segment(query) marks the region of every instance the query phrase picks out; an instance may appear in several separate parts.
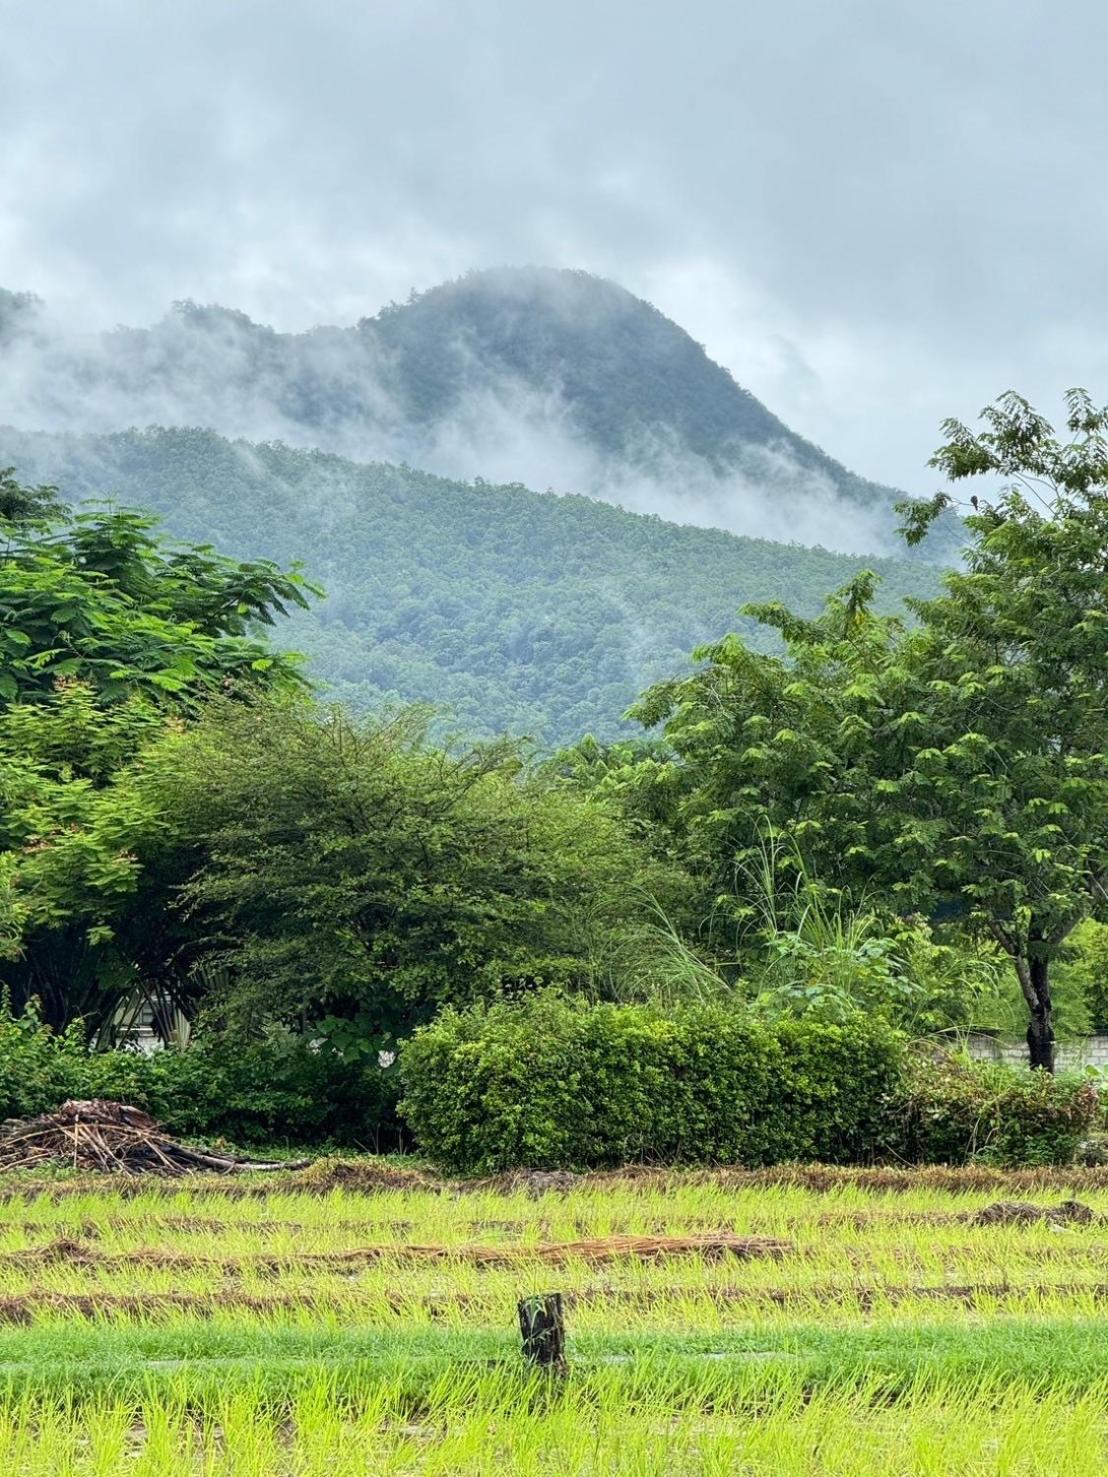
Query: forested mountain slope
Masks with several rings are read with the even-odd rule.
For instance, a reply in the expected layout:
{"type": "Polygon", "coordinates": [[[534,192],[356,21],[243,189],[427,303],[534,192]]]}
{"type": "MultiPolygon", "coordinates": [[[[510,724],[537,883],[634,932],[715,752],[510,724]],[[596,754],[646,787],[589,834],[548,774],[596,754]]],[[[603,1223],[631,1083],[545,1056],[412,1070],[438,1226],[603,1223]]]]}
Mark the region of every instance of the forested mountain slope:
{"type": "Polygon", "coordinates": [[[458,478],[483,477],[590,495],[683,521],[852,550],[894,552],[894,490],[856,476],[782,423],[675,323],[619,286],[582,272],[539,268],[501,268],[472,274],[389,307],[351,327],[322,327],[300,334],[279,333],[229,308],[182,303],[153,327],[82,336],[70,332],[27,296],[0,292],[0,421],[36,429],[101,432],[151,424],[207,426],[223,434],[329,450],[361,460],[400,461],[458,478]]]}
{"type": "Polygon", "coordinates": [[[229,441],[205,430],[154,430],[97,436],[47,435],[0,428],[0,465],[14,463],[23,479],[56,481],[71,500],[110,494],[120,502],[157,509],[174,535],[211,542],[230,554],[304,560],[310,575],[327,587],[327,599],[292,623],[285,641],[309,654],[312,674],[335,696],[363,708],[389,700],[427,700],[449,708],[458,727],[473,735],[512,730],[554,745],[590,731],[605,737],[619,731],[621,714],[645,683],[685,668],[691,647],[728,629],[747,629],[758,642],[767,636],[736,614],[746,600],[780,599],[806,613],[864,564],[883,574],[882,605],[931,588],[937,575],[927,566],[838,555],[673,524],[581,497],[535,493],[521,486],[459,483],[394,465],[351,463],[328,453],[229,441]]]}

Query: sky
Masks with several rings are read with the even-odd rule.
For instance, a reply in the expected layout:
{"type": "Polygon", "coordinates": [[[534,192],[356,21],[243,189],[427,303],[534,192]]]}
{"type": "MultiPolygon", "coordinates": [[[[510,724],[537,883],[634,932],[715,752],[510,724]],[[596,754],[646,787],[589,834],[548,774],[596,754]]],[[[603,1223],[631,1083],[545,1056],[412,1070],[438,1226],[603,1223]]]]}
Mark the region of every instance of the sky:
{"type": "Polygon", "coordinates": [[[178,298],[223,302],[282,329],[350,322],[463,271],[505,263],[580,267],[614,279],[671,315],[787,423],[861,474],[924,494],[937,484],[926,465],[947,415],[969,418],[1004,389],[1017,388],[1052,413],[1072,383],[1108,401],[1108,90],[1103,83],[1108,7],[1089,0],[1058,6],[1031,0],[768,0],[756,7],[738,0],[318,0],[0,0],[0,285],[38,293],[84,328],[153,322],[178,298]]]}

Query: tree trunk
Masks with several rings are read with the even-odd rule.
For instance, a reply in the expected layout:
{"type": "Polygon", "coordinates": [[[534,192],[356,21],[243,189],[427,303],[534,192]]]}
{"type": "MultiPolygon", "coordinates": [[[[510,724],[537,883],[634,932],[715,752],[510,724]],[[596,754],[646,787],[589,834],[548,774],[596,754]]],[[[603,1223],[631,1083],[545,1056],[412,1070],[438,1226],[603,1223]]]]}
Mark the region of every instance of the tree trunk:
{"type": "Polygon", "coordinates": [[[1052,1023],[1052,1005],[1049,980],[1049,959],[1032,957],[1026,963],[1030,1017],[1026,1036],[1031,1069],[1039,1068],[1053,1074],[1055,1069],[1054,1034],[1052,1023]]]}

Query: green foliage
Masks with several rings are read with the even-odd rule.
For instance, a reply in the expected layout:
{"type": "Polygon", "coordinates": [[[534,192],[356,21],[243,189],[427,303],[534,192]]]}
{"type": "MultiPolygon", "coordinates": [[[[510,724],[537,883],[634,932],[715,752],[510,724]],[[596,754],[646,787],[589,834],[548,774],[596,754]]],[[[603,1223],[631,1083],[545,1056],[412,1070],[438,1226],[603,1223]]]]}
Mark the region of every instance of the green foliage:
{"type": "Polygon", "coordinates": [[[773,835],[763,845],[758,865],[746,867],[744,947],[750,957],[746,969],[754,1009],[771,1016],[789,1013],[842,1020],[863,1009],[900,1023],[917,991],[913,980],[902,970],[887,925],[865,906],[855,908],[848,893],[831,893],[814,878],[795,845],[786,851],[773,835]]]}
{"type": "Polygon", "coordinates": [[[227,983],[211,1006],[248,1032],[267,1019],[319,1022],[324,1016],[357,1017],[369,1038],[387,1046],[444,1001],[462,1002],[554,984],[604,991],[625,946],[651,919],[649,893],[676,894],[681,880],[651,861],[603,806],[549,777],[527,774],[518,748],[506,742],[444,751],[427,742],[427,714],[414,710],[363,722],[301,706],[223,703],[190,730],[170,735],[144,759],[145,790],[175,827],[164,845],[198,867],[182,892],[193,934],[204,941],[203,958],[224,970],[227,983]]]}
{"type": "Polygon", "coordinates": [[[145,1107],[170,1133],[208,1139],[222,1136],[234,1142],[342,1143],[365,1148],[394,1148],[401,1137],[395,1110],[399,1074],[359,1059],[350,1060],[324,1044],[276,1030],[253,1042],[200,1037],[185,1050],[160,1052],[147,1057],[132,1051],[90,1052],[79,1023],[58,1034],[41,1022],[33,1007],[17,1016],[5,1005],[0,1011],[0,1118],[30,1116],[56,1108],[66,1099],[99,1097],[145,1107]]]}
{"type": "Polygon", "coordinates": [[[469,1174],[508,1169],[607,1166],[624,1162],[773,1164],[796,1159],[854,1163],[886,1156],[917,1163],[1069,1164],[1100,1121],[1099,1089],[1088,1077],[1023,1072],[944,1053],[905,1052],[898,1037],[878,1020],[860,1015],[833,1023],[812,1018],[766,1021],[718,1004],[665,1011],[649,1005],[592,1007],[546,994],[523,1004],[449,1010],[407,1042],[401,1060],[404,1093],[399,1109],[421,1148],[444,1167],[469,1174]]]}
{"type": "MultiPolygon", "coordinates": [[[[110,920],[138,886],[140,867],[134,847],[160,825],[156,807],[136,787],[130,764],[138,749],[164,727],[164,716],[139,696],[104,709],[89,686],[67,679],[40,702],[0,707],[0,962],[0,973],[21,997],[20,977],[48,960],[52,939],[74,924],[87,941],[110,937],[110,920]]],[[[65,989],[76,991],[76,961],[71,960],[65,989]]],[[[40,993],[50,993],[49,970],[44,970],[37,980],[40,993]]]]}
{"type": "Polygon", "coordinates": [[[1068,937],[1052,973],[1052,988],[1057,1008],[1063,1000],[1082,1007],[1084,1030],[1091,1032],[1108,1032],[1108,925],[1090,917],[1078,925],[1068,937]]]}
{"type": "Polygon", "coordinates": [[[1009,1167],[1072,1163],[1079,1149],[1098,1124],[1101,1110],[1099,1089],[1089,1076],[1022,1072],[1000,1064],[976,1062],[958,1055],[910,1057],[903,1087],[905,1150],[912,1162],[957,1164],[974,1160],[1009,1167]]]}
{"type": "Polygon", "coordinates": [[[903,860],[897,891],[959,901],[980,918],[1013,960],[1030,1015],[1033,1064],[1052,1065],[1052,1009],[1048,969],[1071,931],[1085,916],[1104,917],[1108,902],[1108,734],[1106,629],[1108,598],[1103,572],[1108,545],[1108,414],[1077,389],[1068,393],[1067,443],[1021,398],[1010,393],[983,413],[985,429],[976,434],[954,420],[945,424],[947,442],[934,459],[953,481],[981,476],[1009,479],[989,504],[972,498],[966,568],[947,574],[942,596],[913,604],[921,626],[905,653],[926,714],[924,745],[884,786],[890,808],[906,815],[894,836],[903,860]]]}
{"type": "MultiPolygon", "coordinates": [[[[267,560],[241,563],[214,553],[208,546],[170,545],[154,533],[158,520],[135,512],[120,510],[11,523],[0,547],[0,704],[33,701],[49,697],[59,680],[79,680],[91,686],[102,701],[119,701],[139,693],[159,704],[188,709],[201,694],[245,681],[253,686],[288,687],[297,681],[290,659],[273,654],[251,631],[258,624],[270,625],[292,605],[307,607],[304,584],[297,573],[285,574],[267,560]]],[[[6,477],[3,495],[15,497],[19,487],[6,477]]],[[[27,492],[24,499],[33,503],[38,494],[27,492]]]]}
{"type": "MultiPolygon", "coordinates": [[[[909,602],[917,623],[911,628],[873,613],[874,578],[862,574],[830,600],[817,620],[804,619],[777,603],[750,611],[786,642],[786,657],[764,655],[734,635],[695,653],[705,665],[689,677],[650,689],[632,712],[647,726],[662,725],[672,759],[643,759],[604,779],[637,816],[664,815],[678,850],[718,890],[712,906],[749,914],[740,881],[768,830],[795,845],[826,888],[868,890],[892,910],[956,919],[989,936],[1011,957],[1029,1014],[1033,1066],[1054,1064],[1049,965],[1078,921],[1108,910],[1108,643],[1108,591],[1103,576],[1108,547],[1108,414],[1072,392],[1067,445],[1018,397],[1008,396],[985,414],[987,429],[978,436],[952,421],[936,463],[953,478],[989,473],[1015,479],[990,506],[973,499],[964,568],[945,574],[940,596],[909,602]]],[[[935,510],[930,505],[912,514],[921,529],[935,510]]]]}
{"type": "MultiPolygon", "coordinates": [[[[896,1022],[915,1036],[977,1028],[1000,1029],[1017,1035],[1023,1024],[1019,1003],[1011,987],[1009,965],[995,945],[952,929],[941,930],[919,915],[888,921],[888,932],[901,974],[913,984],[908,1010],[896,1022]]],[[[1080,1030],[1083,1019],[1078,1012],[1073,1029],[1080,1030]]]]}
{"type": "MultiPolygon", "coordinates": [[[[534,493],[523,487],[453,482],[405,467],[365,465],[277,445],[247,446],[198,430],[152,430],[101,437],[55,438],[4,431],[0,453],[32,475],[57,481],[68,499],[96,496],[108,485],[122,498],[156,509],[177,538],[210,541],[225,552],[287,564],[312,550],[312,566],[330,593],[308,612],[295,612],[283,640],[306,654],[311,675],[331,697],[363,712],[412,701],[435,704],[465,735],[529,734],[551,749],[590,733],[609,739],[631,730],[620,718],[646,685],[683,669],[689,651],[729,627],[743,602],[777,598],[815,615],[824,592],[846,581],[859,565],[856,558],[668,523],[582,497],[534,493]]],[[[873,564],[885,577],[879,603],[892,610],[907,593],[926,594],[935,587],[934,571],[892,559],[873,564]]],[[[738,628],[761,650],[777,645],[777,636],[745,617],[738,628]]]]}
{"type": "Polygon", "coordinates": [[[169,1131],[185,1137],[224,1137],[235,1142],[319,1144],[333,1142],[381,1152],[396,1147],[402,1138],[395,1111],[399,1088],[399,1075],[357,1055],[349,1057],[312,1038],[272,1028],[257,1041],[200,1037],[184,1050],[158,1052],[146,1060],[141,1089],[144,1104],[169,1131]]]}
{"type": "Polygon", "coordinates": [[[861,1017],[840,1024],[790,1019],[771,1024],[718,1004],[664,1011],[649,1005],[588,1005],[547,993],[526,1002],[446,1011],[407,1042],[400,1057],[404,1092],[400,1111],[424,1151],[448,1169],[486,1173],[514,1167],[590,1167],[626,1162],[771,1164],[793,1159],[856,1162],[881,1152],[902,1049],[884,1024],[861,1017]]]}
{"type": "MultiPolygon", "coordinates": [[[[45,510],[42,489],[25,496],[38,510],[11,520],[0,537],[0,978],[20,1006],[36,995],[50,1023],[61,1026],[83,1014],[93,1027],[102,1024],[121,994],[134,989],[137,955],[121,953],[118,923],[127,910],[143,911],[138,896],[144,875],[139,853],[165,824],[156,804],[136,783],[136,764],[145,746],[192,715],[210,694],[291,693],[304,686],[291,659],[271,652],[254,631],[307,600],[301,579],[264,562],[237,563],[201,547],[167,544],[154,533],[154,519],[120,510],[68,518],[45,510]]],[[[0,494],[15,501],[24,491],[7,475],[0,480],[0,494]]],[[[142,921],[144,934],[159,935],[156,911],[142,921]]]]}
{"type": "Polygon", "coordinates": [[[14,467],[0,468],[0,535],[6,530],[10,533],[14,528],[39,523],[46,519],[58,516],[62,511],[56,488],[49,486],[25,487],[16,479],[14,467]]]}
{"type": "Polygon", "coordinates": [[[142,1068],[142,1059],[136,1056],[90,1056],[79,1025],[57,1035],[42,1023],[33,1008],[13,1016],[6,999],[0,1012],[0,1118],[28,1116],[50,1110],[70,1097],[106,1096],[134,1102],[142,1068]]]}
{"type": "Polygon", "coordinates": [[[776,606],[752,608],[752,614],[784,638],[784,656],[753,650],[738,634],[693,652],[701,666],[687,677],[656,685],[630,711],[644,726],[662,726],[669,753],[639,757],[605,777],[602,790],[621,797],[634,817],[655,817],[653,832],[664,826],[683,861],[704,879],[705,903],[747,927],[761,924],[765,906],[756,881],[764,869],[767,838],[776,838],[775,889],[782,890],[805,866],[824,888],[841,889],[867,881],[872,829],[881,808],[873,802],[880,773],[872,741],[872,712],[902,630],[900,622],[871,613],[874,577],[866,572],[831,598],[818,618],[809,621],[776,606]]]}

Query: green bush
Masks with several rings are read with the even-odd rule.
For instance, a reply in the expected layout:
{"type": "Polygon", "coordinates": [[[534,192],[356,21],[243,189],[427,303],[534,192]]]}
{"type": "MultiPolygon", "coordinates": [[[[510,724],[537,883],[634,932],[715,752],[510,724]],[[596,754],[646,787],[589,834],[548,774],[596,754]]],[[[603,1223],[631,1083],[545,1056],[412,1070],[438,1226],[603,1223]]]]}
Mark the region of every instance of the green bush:
{"type": "Polygon", "coordinates": [[[400,1131],[396,1116],[398,1077],[362,1060],[348,1061],[330,1049],[315,1049],[301,1038],[280,1031],[258,1042],[236,1043],[202,1039],[185,1050],[160,1052],[147,1059],[144,1104],[165,1128],[181,1136],[224,1137],[239,1143],[284,1141],[305,1144],[329,1141],[370,1150],[396,1148],[400,1131]]]}
{"type": "Polygon", "coordinates": [[[904,1155],[915,1162],[942,1163],[988,1162],[1003,1166],[1067,1164],[1073,1161],[1081,1144],[1096,1128],[1100,1115],[1100,1094],[1090,1078],[1076,1074],[1051,1074],[972,1060],[961,1055],[917,1055],[906,1060],[903,1087],[904,1155]]]}
{"type": "Polygon", "coordinates": [[[6,1005],[0,1008],[0,1118],[31,1116],[52,1109],[67,1098],[107,1097],[135,1101],[142,1097],[144,1059],[132,1053],[89,1054],[78,1025],[59,1036],[43,1025],[33,1010],[14,1017],[6,1005]]]}
{"type": "Polygon", "coordinates": [[[224,1137],[234,1142],[339,1143],[368,1149],[397,1147],[401,1133],[396,1115],[397,1075],[362,1060],[352,1061],[288,1033],[276,1033],[258,1042],[243,1043],[203,1037],[183,1051],[162,1051],[147,1057],[132,1051],[89,1052],[78,1027],[56,1035],[31,1012],[17,1016],[0,1009],[0,1118],[23,1117],[47,1111],[69,1098],[103,1097],[144,1107],[171,1133],[204,1138],[224,1137]]]}
{"type": "Polygon", "coordinates": [[[730,1006],[715,1004],[664,1011],[651,1005],[589,1005],[549,994],[518,1003],[445,1012],[406,1043],[400,1058],[404,1093],[400,1111],[422,1150],[444,1167],[459,1172],[492,1172],[505,1169],[608,1166],[636,1160],[664,1163],[732,1163],[756,1166],[791,1160],[854,1162],[875,1157],[886,1149],[899,1081],[902,1046],[886,1025],[859,1015],[834,1023],[797,1019],[767,1023],[730,1006]]]}

